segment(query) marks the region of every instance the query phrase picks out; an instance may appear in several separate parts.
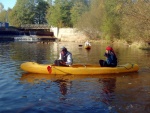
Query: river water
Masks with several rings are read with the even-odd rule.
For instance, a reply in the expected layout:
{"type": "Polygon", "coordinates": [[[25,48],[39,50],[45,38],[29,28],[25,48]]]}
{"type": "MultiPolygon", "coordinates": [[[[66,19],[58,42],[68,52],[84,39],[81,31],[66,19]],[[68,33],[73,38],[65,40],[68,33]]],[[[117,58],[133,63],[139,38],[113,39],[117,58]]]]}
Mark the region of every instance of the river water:
{"type": "Polygon", "coordinates": [[[58,57],[59,51],[61,46],[66,46],[73,55],[73,59],[74,63],[89,64],[98,64],[99,59],[104,59],[103,55],[105,51],[107,44],[91,43],[92,47],[90,51],[78,46],[83,43],[67,42],[60,42],[58,43],[52,42],[48,44],[23,42],[1,42],[0,45],[0,113],[150,113],[150,51],[142,50],[124,45],[112,45],[115,51],[118,58],[118,64],[133,63],[137,63],[140,67],[139,71],[134,73],[115,74],[109,75],[97,75],[93,76],[89,75],[58,75],[51,75],[29,74],[26,73],[20,69],[20,64],[24,62],[30,61],[34,61],[40,63],[53,63],[58,57]]]}

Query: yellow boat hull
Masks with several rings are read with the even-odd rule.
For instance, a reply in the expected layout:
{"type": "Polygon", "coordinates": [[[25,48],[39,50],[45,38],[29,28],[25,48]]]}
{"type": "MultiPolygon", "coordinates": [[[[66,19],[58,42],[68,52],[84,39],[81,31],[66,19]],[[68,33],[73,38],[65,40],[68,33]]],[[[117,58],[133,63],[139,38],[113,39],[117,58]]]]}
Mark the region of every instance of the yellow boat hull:
{"type": "Polygon", "coordinates": [[[63,75],[84,75],[91,74],[89,75],[105,74],[124,73],[131,72],[135,72],[139,70],[139,66],[136,64],[130,64],[128,63],[124,65],[122,65],[115,67],[101,67],[98,65],[87,65],[75,64],[69,67],[58,66],[54,66],[50,64],[39,64],[35,62],[25,62],[27,63],[22,63],[20,67],[21,67],[21,69],[27,72],[31,73],[46,74],[63,75]]]}

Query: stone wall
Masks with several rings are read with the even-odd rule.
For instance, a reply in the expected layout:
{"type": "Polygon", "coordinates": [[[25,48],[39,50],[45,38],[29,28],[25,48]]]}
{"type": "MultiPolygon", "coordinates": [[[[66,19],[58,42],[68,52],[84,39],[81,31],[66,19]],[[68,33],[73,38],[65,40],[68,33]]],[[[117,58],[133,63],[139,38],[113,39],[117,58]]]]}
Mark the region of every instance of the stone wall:
{"type": "Polygon", "coordinates": [[[88,38],[83,32],[77,31],[77,29],[73,28],[59,28],[59,29],[55,27],[49,29],[53,32],[54,32],[54,36],[60,40],[63,41],[79,42],[83,42],[89,39],[88,38]]]}

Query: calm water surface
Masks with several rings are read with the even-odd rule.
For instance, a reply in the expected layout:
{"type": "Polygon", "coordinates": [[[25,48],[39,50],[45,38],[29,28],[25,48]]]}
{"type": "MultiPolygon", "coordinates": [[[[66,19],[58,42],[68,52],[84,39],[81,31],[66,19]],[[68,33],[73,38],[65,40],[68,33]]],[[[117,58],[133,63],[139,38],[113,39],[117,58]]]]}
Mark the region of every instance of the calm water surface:
{"type": "Polygon", "coordinates": [[[44,44],[37,43],[19,42],[4,42],[0,44],[0,113],[150,113],[150,51],[146,51],[133,48],[123,45],[112,45],[117,55],[119,60],[119,64],[132,63],[136,63],[140,66],[140,70],[136,73],[115,74],[111,75],[98,75],[94,76],[84,75],[71,75],[67,76],[61,75],[50,75],[28,74],[24,72],[20,69],[20,64],[27,61],[34,61],[40,63],[53,63],[54,60],[58,58],[59,50],[60,46],[66,46],[73,55],[74,63],[89,64],[98,64],[99,58],[104,59],[103,55],[105,51],[106,44],[92,43],[92,49],[88,51],[78,45],[82,43],[66,42],[44,44]]]}

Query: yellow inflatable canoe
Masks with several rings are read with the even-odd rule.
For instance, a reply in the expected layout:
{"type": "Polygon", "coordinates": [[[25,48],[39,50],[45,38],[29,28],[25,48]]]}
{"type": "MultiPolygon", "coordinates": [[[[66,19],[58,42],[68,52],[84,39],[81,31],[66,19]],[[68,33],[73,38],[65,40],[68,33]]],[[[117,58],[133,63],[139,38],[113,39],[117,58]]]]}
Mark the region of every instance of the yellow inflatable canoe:
{"type": "Polygon", "coordinates": [[[27,63],[22,63],[20,67],[21,67],[21,69],[27,72],[31,73],[46,74],[63,75],[88,75],[105,74],[123,73],[130,72],[135,72],[139,70],[139,66],[136,64],[130,64],[128,63],[124,65],[122,65],[115,67],[101,67],[98,65],[89,65],[75,64],[69,67],[59,66],[54,66],[50,64],[39,64],[35,62],[25,62],[27,63]]]}

